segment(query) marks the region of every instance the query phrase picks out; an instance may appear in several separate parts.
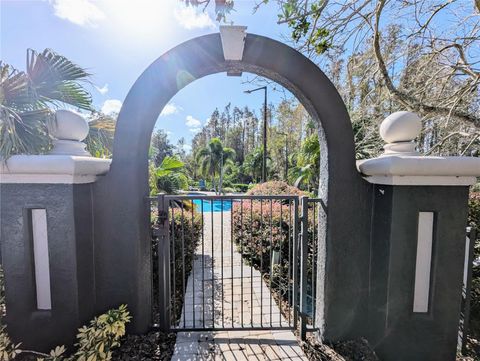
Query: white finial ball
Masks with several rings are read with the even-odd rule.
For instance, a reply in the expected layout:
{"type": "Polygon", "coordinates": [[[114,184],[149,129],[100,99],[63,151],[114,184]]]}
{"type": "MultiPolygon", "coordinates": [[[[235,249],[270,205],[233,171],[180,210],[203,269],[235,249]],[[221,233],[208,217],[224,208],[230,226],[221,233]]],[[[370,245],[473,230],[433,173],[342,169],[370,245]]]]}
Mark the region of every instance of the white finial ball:
{"type": "Polygon", "coordinates": [[[380,126],[380,135],[385,142],[390,143],[413,141],[421,132],[422,124],[420,117],[414,113],[406,111],[400,111],[391,114],[383,120],[380,126]]]}
{"type": "Polygon", "coordinates": [[[89,132],[89,126],[87,121],[80,115],[72,111],[71,110],[56,110],[56,121],[52,127],[52,134],[56,139],[63,140],[67,140],[80,141],[84,140],[87,136],[89,132]]]}

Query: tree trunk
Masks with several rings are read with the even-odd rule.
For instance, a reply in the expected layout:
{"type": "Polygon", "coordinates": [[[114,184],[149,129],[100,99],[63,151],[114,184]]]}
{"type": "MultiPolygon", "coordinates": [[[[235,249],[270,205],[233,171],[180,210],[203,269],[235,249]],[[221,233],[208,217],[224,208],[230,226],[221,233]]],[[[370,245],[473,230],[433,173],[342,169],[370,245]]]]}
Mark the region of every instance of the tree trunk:
{"type": "Polygon", "coordinates": [[[224,174],[223,165],[223,159],[222,161],[220,171],[220,173],[218,189],[219,194],[222,194],[223,175],[224,174]]]}

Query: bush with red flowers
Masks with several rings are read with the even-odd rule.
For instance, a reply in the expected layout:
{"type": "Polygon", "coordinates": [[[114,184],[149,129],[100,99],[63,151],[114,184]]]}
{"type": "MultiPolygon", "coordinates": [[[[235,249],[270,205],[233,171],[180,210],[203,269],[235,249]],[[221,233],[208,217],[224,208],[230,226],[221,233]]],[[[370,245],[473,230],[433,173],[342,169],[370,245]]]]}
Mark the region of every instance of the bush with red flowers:
{"type": "MultiPolygon", "coordinates": [[[[293,244],[294,204],[293,200],[279,200],[266,199],[262,200],[245,200],[234,203],[232,212],[233,222],[233,238],[246,263],[251,265],[261,272],[266,279],[271,282],[271,287],[286,301],[291,294],[292,270],[294,265],[298,266],[298,256],[295,263],[293,255],[293,244]]],[[[286,182],[273,181],[256,185],[246,194],[251,195],[287,195],[304,196],[308,194],[295,187],[289,186],[286,182]]],[[[316,215],[315,205],[310,205],[309,210],[308,241],[307,280],[311,280],[314,273],[314,256],[316,252],[316,215]]],[[[308,293],[312,294],[313,285],[310,281],[308,293]]]]}

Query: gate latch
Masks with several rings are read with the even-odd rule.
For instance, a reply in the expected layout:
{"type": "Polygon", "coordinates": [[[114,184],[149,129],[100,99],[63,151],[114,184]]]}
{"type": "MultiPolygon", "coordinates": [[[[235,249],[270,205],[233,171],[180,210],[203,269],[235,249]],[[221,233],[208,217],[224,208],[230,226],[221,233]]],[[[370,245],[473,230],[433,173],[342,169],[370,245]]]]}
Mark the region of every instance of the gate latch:
{"type": "Polygon", "coordinates": [[[158,212],[158,223],[160,226],[163,225],[164,222],[168,220],[168,212],[164,210],[162,210],[158,212]]]}

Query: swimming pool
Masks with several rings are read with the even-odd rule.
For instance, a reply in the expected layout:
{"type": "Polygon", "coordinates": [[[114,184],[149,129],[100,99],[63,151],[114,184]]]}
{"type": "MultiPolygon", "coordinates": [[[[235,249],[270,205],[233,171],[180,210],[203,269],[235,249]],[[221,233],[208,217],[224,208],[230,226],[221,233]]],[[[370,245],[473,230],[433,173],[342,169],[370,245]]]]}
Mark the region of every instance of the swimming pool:
{"type": "Polygon", "coordinates": [[[202,201],[203,203],[203,212],[212,212],[230,211],[232,207],[232,200],[210,200],[194,199],[193,202],[195,206],[197,211],[201,212],[202,210],[202,201]]]}

